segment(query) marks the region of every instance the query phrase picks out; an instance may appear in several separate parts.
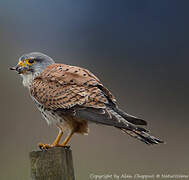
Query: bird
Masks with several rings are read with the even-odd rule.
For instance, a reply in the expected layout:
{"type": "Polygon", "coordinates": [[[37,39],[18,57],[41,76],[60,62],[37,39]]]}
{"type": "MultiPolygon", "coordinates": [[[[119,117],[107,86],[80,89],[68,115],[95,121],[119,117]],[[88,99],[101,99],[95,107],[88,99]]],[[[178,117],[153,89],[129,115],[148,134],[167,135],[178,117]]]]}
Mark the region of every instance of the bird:
{"type": "Polygon", "coordinates": [[[44,118],[48,124],[53,124],[58,128],[59,132],[56,138],[52,144],[40,143],[38,145],[43,151],[53,147],[66,147],[71,138],[74,133],[83,134],[88,134],[89,131],[88,124],[91,123],[99,124],[108,126],[112,126],[133,137],[149,145],[163,143],[163,141],[156,137],[152,136],[146,128],[147,122],[142,119],[129,114],[119,108],[116,100],[114,96],[102,83],[95,75],[85,68],[64,64],[55,63],[55,62],[51,57],[39,52],[33,52],[22,55],[19,59],[18,64],[10,69],[17,72],[22,76],[23,84],[28,89],[31,97],[44,118]],[[68,133],[63,142],[60,142],[62,135],[66,132],[68,133]]]}

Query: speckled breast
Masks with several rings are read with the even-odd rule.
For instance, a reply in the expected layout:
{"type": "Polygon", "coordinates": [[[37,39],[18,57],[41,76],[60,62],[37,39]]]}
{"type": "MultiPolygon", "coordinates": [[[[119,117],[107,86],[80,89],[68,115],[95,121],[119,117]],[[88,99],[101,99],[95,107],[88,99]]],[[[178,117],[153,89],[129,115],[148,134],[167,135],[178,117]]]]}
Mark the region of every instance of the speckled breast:
{"type": "Polygon", "coordinates": [[[47,121],[48,125],[57,124],[63,123],[63,121],[64,121],[62,117],[60,117],[57,113],[52,110],[50,110],[46,108],[36,100],[37,99],[32,98],[34,101],[37,107],[41,113],[44,119],[47,121]]]}

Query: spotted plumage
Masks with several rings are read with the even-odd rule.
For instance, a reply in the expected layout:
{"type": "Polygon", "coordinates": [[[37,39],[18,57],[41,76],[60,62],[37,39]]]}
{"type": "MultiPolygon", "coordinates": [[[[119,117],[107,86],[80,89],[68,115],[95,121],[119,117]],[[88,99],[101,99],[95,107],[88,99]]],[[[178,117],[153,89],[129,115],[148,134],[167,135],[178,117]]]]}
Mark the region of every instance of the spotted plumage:
{"type": "Polygon", "coordinates": [[[70,66],[62,64],[52,64],[45,69],[41,74],[34,79],[31,85],[30,90],[32,96],[39,102],[50,109],[56,109],[61,108],[68,109],[78,105],[85,107],[102,108],[106,108],[106,104],[110,101],[115,102],[115,99],[107,89],[105,89],[98,79],[91,73],[85,69],[73,66],[70,66]],[[99,88],[99,87],[103,87],[104,91],[99,88]]]}
{"type": "Polygon", "coordinates": [[[60,130],[59,134],[55,141],[52,145],[44,144],[39,144],[42,149],[57,146],[65,146],[74,133],[88,134],[88,123],[91,122],[115,127],[132,136],[148,144],[156,144],[164,142],[148,134],[148,131],[141,126],[147,125],[146,121],[130,115],[119,109],[117,105],[114,97],[107,88],[105,88],[98,78],[93,74],[84,68],[62,64],[57,64],[49,57],[41,53],[31,53],[22,56],[17,66],[11,69],[19,72],[23,78],[23,84],[28,87],[32,98],[40,111],[49,124],[55,124],[60,130]],[[62,144],[59,143],[62,133],[68,130],[71,132],[62,144]]]}

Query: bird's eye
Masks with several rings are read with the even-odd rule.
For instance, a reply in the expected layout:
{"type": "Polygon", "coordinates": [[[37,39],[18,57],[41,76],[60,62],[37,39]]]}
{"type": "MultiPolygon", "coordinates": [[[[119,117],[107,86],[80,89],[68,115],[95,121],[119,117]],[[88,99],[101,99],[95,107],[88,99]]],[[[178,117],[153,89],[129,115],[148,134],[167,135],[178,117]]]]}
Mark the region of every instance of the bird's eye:
{"type": "Polygon", "coordinates": [[[36,61],[33,59],[28,59],[27,61],[29,65],[30,63],[30,65],[34,63],[36,61]]]}

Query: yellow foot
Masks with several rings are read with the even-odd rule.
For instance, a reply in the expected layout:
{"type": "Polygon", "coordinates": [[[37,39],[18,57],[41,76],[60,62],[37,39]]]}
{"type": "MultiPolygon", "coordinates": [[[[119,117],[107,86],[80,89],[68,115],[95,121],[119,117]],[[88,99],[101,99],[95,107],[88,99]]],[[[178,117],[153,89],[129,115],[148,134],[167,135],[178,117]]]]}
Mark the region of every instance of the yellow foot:
{"type": "Polygon", "coordinates": [[[57,144],[56,147],[57,147],[70,148],[70,146],[65,145],[61,144],[57,144]]]}
{"type": "Polygon", "coordinates": [[[53,145],[55,144],[47,144],[39,143],[38,146],[41,150],[45,150],[55,147],[61,147],[70,148],[70,146],[62,145],[63,144],[59,144],[53,145]]]}
{"type": "Polygon", "coordinates": [[[41,150],[46,150],[50,148],[55,147],[55,145],[47,144],[39,143],[38,146],[41,150]]]}

